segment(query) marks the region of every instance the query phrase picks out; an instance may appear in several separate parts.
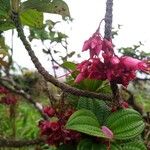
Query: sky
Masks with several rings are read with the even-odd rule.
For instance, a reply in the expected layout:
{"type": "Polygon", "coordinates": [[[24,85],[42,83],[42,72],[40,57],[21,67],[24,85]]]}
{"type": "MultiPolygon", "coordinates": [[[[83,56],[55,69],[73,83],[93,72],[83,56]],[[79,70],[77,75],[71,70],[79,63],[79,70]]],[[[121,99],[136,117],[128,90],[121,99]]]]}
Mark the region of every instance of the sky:
{"type": "MultiPolygon", "coordinates": [[[[144,45],[141,49],[150,52],[150,16],[149,18],[150,10],[150,0],[114,0],[113,15],[113,27],[116,28],[118,24],[122,25],[121,29],[118,36],[113,41],[116,47],[116,48],[123,47],[131,46],[141,41],[144,45]]],[[[69,40],[69,49],[74,50],[78,53],[80,53],[82,48],[83,42],[89,38],[93,34],[97,28],[100,21],[104,18],[105,12],[105,6],[106,0],[65,0],[68,5],[70,10],[71,16],[73,18],[73,22],[68,24],[64,23],[58,26],[58,28],[67,33],[69,37],[68,42],[69,40]]],[[[20,65],[27,68],[31,69],[35,68],[31,61],[26,51],[18,38],[16,38],[16,34],[15,32],[14,45],[14,60],[20,65]]],[[[50,65],[47,61],[47,59],[40,49],[41,49],[42,45],[38,41],[34,41],[32,45],[35,52],[45,68],[51,73],[50,65]]],[[[11,37],[9,32],[5,33],[5,34],[8,45],[10,44],[11,37]]],[[[47,18],[51,19],[51,17],[55,20],[60,19],[60,16],[58,17],[46,15],[46,19],[47,18]]],[[[88,58],[88,55],[85,53],[81,53],[82,58],[88,58]]],[[[101,33],[103,34],[104,23],[101,27],[101,33]]]]}

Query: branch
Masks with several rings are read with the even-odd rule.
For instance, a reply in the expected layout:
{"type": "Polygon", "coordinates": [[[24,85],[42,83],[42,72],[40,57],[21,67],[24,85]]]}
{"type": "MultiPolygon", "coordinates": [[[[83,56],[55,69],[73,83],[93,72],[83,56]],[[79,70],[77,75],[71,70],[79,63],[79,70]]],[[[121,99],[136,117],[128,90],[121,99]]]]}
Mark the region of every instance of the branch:
{"type": "Polygon", "coordinates": [[[96,93],[83,90],[80,90],[76,88],[70,86],[64,83],[60,82],[51,75],[48,73],[39,61],[35,54],[26,38],[26,36],[25,36],[19,19],[19,15],[16,13],[12,12],[12,20],[13,20],[17,30],[18,34],[18,35],[20,38],[23,44],[28,52],[29,56],[30,56],[32,61],[40,74],[45,78],[45,80],[50,82],[61,89],[62,89],[63,92],[69,93],[74,95],[88,97],[101,99],[106,100],[112,100],[112,96],[111,95],[107,95],[102,93],[96,93]]]}
{"type": "Polygon", "coordinates": [[[41,108],[39,107],[37,102],[35,102],[31,96],[31,95],[28,94],[23,91],[25,90],[20,89],[17,85],[13,86],[16,88],[12,88],[2,82],[2,80],[6,81],[10,83],[12,82],[8,79],[3,78],[5,79],[1,78],[0,78],[1,82],[0,81],[0,85],[4,86],[4,87],[13,93],[15,93],[22,96],[23,97],[27,100],[28,100],[29,103],[33,104],[33,105],[38,111],[45,120],[49,119],[48,118],[43,112],[41,108]]]}
{"type": "MultiPolygon", "coordinates": [[[[112,16],[113,6],[113,0],[107,0],[106,5],[105,21],[105,33],[104,37],[108,40],[111,40],[112,36],[112,30],[111,32],[112,28],[112,22],[113,14],[112,16]]],[[[121,97],[118,86],[116,83],[112,82],[110,82],[111,89],[113,94],[113,98],[112,105],[116,106],[117,108],[120,104],[119,103],[119,101],[121,98],[121,97]]]]}
{"type": "Polygon", "coordinates": [[[112,16],[113,4],[113,0],[107,0],[106,4],[106,8],[105,21],[105,33],[104,37],[108,40],[110,40],[112,36],[112,31],[111,33],[112,27],[112,22],[113,14],[112,16]]]}
{"type": "Polygon", "coordinates": [[[39,138],[40,139],[28,140],[12,140],[1,138],[0,139],[0,147],[15,147],[13,148],[23,147],[37,145],[41,144],[45,141],[44,140],[39,138]]]}

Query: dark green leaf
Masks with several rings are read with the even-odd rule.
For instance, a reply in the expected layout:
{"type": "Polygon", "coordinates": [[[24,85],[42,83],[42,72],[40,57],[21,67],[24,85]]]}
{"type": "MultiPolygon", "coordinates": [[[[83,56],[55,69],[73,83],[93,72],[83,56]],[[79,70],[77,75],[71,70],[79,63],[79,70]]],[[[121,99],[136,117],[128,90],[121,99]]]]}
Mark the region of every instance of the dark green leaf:
{"type": "Polygon", "coordinates": [[[0,20],[0,31],[7,31],[7,30],[15,28],[14,24],[9,20],[3,21],[4,20],[0,20]]]}
{"type": "Polygon", "coordinates": [[[31,9],[28,9],[28,10],[20,14],[22,15],[19,17],[21,17],[21,21],[23,25],[27,25],[34,28],[42,28],[43,26],[43,13],[39,12],[38,11],[34,9],[35,10],[31,9]]]}
{"type": "Polygon", "coordinates": [[[33,39],[40,39],[42,41],[49,39],[50,39],[50,35],[49,34],[45,29],[45,28],[38,29],[34,28],[30,28],[30,34],[29,38],[31,42],[33,39]]]}
{"type": "Polygon", "coordinates": [[[118,144],[111,144],[111,150],[122,150],[122,147],[118,144]]]}
{"type": "Polygon", "coordinates": [[[70,70],[74,71],[76,68],[76,64],[72,62],[66,61],[65,61],[61,66],[70,70]]]}
{"type": "Polygon", "coordinates": [[[81,109],[77,111],[72,115],[71,116],[68,121],[66,125],[66,128],[80,132],[93,136],[101,137],[105,137],[105,136],[100,129],[100,126],[98,121],[96,117],[91,111],[85,109],[81,109]]]}
{"type": "Polygon", "coordinates": [[[67,55],[70,59],[75,53],[75,51],[70,52],[72,53],[67,54],[67,55]]]}
{"type": "Polygon", "coordinates": [[[77,108],[79,109],[83,109],[83,108],[91,111],[95,114],[100,124],[102,125],[103,123],[110,113],[109,107],[107,106],[105,102],[101,100],[88,98],[84,97],[80,97],[80,99],[79,99],[77,108]]]}
{"type": "Polygon", "coordinates": [[[107,93],[111,91],[110,88],[109,84],[107,83],[109,82],[99,80],[87,79],[84,80],[80,82],[81,83],[76,84],[77,88],[78,88],[91,91],[96,92],[102,92],[107,93]]]}
{"type": "Polygon", "coordinates": [[[35,9],[40,12],[50,13],[59,14],[63,17],[70,17],[69,9],[67,5],[64,1],[60,0],[53,0],[52,2],[49,0],[27,0],[29,1],[24,1],[26,2],[22,3],[22,11],[25,11],[29,9],[35,9]]]}
{"type": "Polygon", "coordinates": [[[0,0],[0,18],[5,18],[5,19],[9,17],[10,7],[10,0],[0,0]]]}
{"type": "Polygon", "coordinates": [[[68,37],[66,34],[59,32],[57,32],[59,38],[64,39],[68,37]]]}
{"type": "Polygon", "coordinates": [[[78,145],[77,148],[77,150],[107,150],[106,145],[100,144],[101,143],[96,143],[89,139],[83,139],[85,140],[81,140],[78,145]]]}
{"type": "Polygon", "coordinates": [[[91,150],[92,146],[92,141],[89,139],[83,139],[85,140],[81,140],[78,145],[77,148],[77,150],[91,150]]]}
{"type": "Polygon", "coordinates": [[[143,142],[141,141],[134,141],[136,142],[131,142],[124,144],[122,150],[147,150],[147,149],[143,142]]]}
{"type": "Polygon", "coordinates": [[[120,140],[124,140],[133,138],[137,136],[142,133],[142,132],[144,128],[144,123],[141,115],[136,111],[132,109],[122,109],[124,110],[120,110],[111,114],[106,121],[106,126],[110,128],[114,134],[114,138],[120,140]]]}

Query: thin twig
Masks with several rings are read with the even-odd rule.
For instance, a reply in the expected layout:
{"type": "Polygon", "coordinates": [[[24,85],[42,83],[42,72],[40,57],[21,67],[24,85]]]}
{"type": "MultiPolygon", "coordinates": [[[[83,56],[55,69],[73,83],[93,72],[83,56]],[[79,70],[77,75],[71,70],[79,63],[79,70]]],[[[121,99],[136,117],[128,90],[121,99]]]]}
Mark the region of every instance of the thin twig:
{"type": "MultiPolygon", "coordinates": [[[[34,104],[32,105],[36,108],[43,118],[47,120],[48,118],[43,112],[41,108],[42,107],[39,107],[38,103],[33,100],[32,96],[28,94],[22,89],[21,89],[18,87],[17,86],[16,84],[15,87],[16,87],[18,88],[16,88],[15,89],[13,85],[10,86],[13,86],[13,88],[12,88],[2,82],[3,80],[1,77],[0,81],[1,79],[0,85],[4,86],[4,87],[10,91],[19,95],[23,97],[27,100],[28,100],[29,103],[34,104]]],[[[9,81],[8,78],[7,81],[9,81]]],[[[6,82],[6,79],[5,80],[6,82]]]]}
{"type": "Polygon", "coordinates": [[[28,140],[12,140],[8,139],[0,138],[0,147],[12,147],[16,148],[23,147],[32,146],[44,143],[44,140],[39,138],[38,139],[28,140]]]}

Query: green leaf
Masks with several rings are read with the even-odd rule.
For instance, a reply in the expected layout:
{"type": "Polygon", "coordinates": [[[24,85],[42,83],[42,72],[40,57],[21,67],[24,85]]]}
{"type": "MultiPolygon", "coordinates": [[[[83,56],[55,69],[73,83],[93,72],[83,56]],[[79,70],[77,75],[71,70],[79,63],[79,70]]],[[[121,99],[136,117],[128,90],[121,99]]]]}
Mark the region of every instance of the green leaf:
{"type": "Polygon", "coordinates": [[[77,108],[79,109],[83,109],[83,108],[91,111],[95,114],[101,126],[103,123],[110,113],[109,107],[107,106],[105,102],[101,100],[88,98],[84,97],[80,97],[80,99],[79,99],[77,108]]]}
{"type": "Polygon", "coordinates": [[[101,86],[103,81],[99,80],[96,80],[86,79],[83,81],[84,87],[85,88],[87,89],[85,90],[95,91],[101,86]]]}
{"type": "Polygon", "coordinates": [[[92,136],[102,137],[106,137],[105,136],[100,129],[100,126],[98,121],[95,115],[96,114],[94,114],[90,111],[85,109],[81,109],[77,111],[72,115],[71,116],[68,121],[66,125],[66,128],[69,129],[84,133],[92,136]]]}
{"type": "Polygon", "coordinates": [[[111,144],[111,150],[122,150],[122,147],[120,145],[116,144],[111,144]]]}
{"type": "Polygon", "coordinates": [[[113,113],[107,118],[106,122],[106,126],[110,128],[114,134],[114,139],[123,140],[130,139],[135,137],[142,133],[142,132],[144,128],[144,123],[142,119],[142,116],[136,111],[132,109],[124,109],[113,113]]]}
{"type": "MultiPolygon", "coordinates": [[[[25,11],[20,13],[20,17],[23,25],[27,25],[31,27],[37,28],[41,28],[43,25],[43,13],[38,11],[34,9],[28,9],[25,11]]],[[[14,24],[11,22],[10,17],[10,1],[8,0],[0,0],[0,19],[1,17],[0,24],[0,31],[4,31],[14,28],[14,24]]]]}
{"type": "MultiPolygon", "coordinates": [[[[98,92],[109,93],[107,92],[111,93],[110,87],[108,82],[99,80],[90,79],[86,79],[77,84],[76,85],[77,88],[91,91],[96,92],[98,92]]],[[[76,76],[74,76],[75,79],[77,75],[78,75],[77,73],[76,76]]]]}
{"type": "Polygon", "coordinates": [[[75,51],[70,52],[68,55],[67,53],[67,57],[71,58],[75,53],[75,51]]]}
{"type": "Polygon", "coordinates": [[[0,31],[4,31],[15,28],[14,24],[12,23],[13,22],[7,19],[6,21],[2,20],[0,20],[0,31]]]}
{"type": "Polygon", "coordinates": [[[143,142],[141,141],[134,141],[136,142],[131,142],[124,144],[122,150],[147,150],[147,149],[143,142]]]}
{"type": "Polygon", "coordinates": [[[106,150],[107,148],[105,147],[107,146],[99,143],[96,143],[89,139],[84,139],[80,141],[77,147],[77,150],[106,150]]]}
{"type": "Polygon", "coordinates": [[[78,101],[79,97],[77,96],[71,95],[73,94],[68,94],[67,96],[67,100],[71,106],[72,105],[75,109],[77,107],[78,103],[78,101]]]}
{"type": "Polygon", "coordinates": [[[51,38],[49,34],[45,29],[44,27],[39,29],[35,28],[30,28],[30,32],[29,39],[31,41],[34,39],[40,39],[42,41],[46,40],[51,39],[51,38]]]}
{"type": "MultiPolygon", "coordinates": [[[[58,36],[60,39],[65,39],[69,37],[65,34],[60,32],[57,32],[58,36]]],[[[74,51],[73,50],[73,52],[74,52],[74,51]]],[[[71,51],[71,53],[72,53],[72,52],[71,51]]]]}
{"type": "Polygon", "coordinates": [[[0,0],[0,18],[8,18],[9,17],[10,5],[10,0],[0,0]]]}
{"type": "Polygon", "coordinates": [[[43,26],[43,13],[39,12],[38,11],[34,9],[34,10],[32,9],[28,9],[28,10],[22,13],[21,14],[20,19],[21,17],[21,21],[23,25],[27,25],[34,28],[42,28],[43,26]]]}
{"type": "Polygon", "coordinates": [[[29,9],[35,9],[40,12],[51,13],[58,14],[62,16],[63,17],[70,17],[70,14],[69,9],[67,5],[64,1],[60,0],[53,0],[52,2],[49,0],[29,0],[22,3],[22,9],[21,9],[23,12],[29,9]]]}
{"type": "Polygon", "coordinates": [[[11,20],[10,19],[10,1],[8,0],[0,0],[0,31],[4,31],[14,28],[14,26],[11,20]]]}
{"type": "Polygon", "coordinates": [[[83,139],[85,140],[81,140],[78,145],[77,148],[77,150],[91,150],[92,146],[92,141],[89,139],[83,139]]]}
{"type": "Polygon", "coordinates": [[[73,71],[76,69],[76,64],[72,62],[66,61],[62,64],[60,65],[63,67],[69,69],[73,71]]]}

